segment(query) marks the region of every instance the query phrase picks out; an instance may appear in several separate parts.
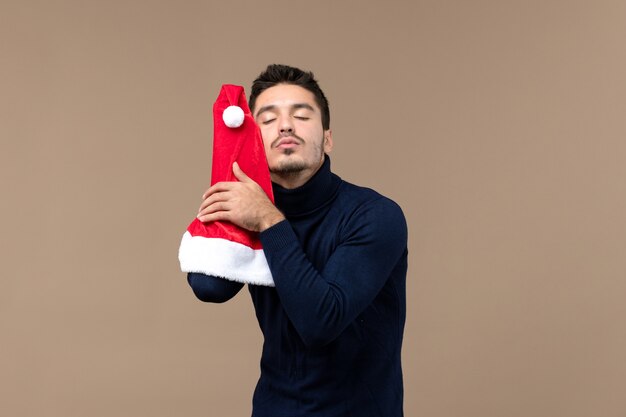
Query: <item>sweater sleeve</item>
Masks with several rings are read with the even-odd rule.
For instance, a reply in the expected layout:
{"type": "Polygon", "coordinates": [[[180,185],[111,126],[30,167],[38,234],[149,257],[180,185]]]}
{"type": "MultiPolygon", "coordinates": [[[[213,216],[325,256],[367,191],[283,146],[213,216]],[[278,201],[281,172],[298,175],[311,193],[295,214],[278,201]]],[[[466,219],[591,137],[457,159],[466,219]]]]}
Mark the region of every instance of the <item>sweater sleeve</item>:
{"type": "Polygon", "coordinates": [[[407,228],[405,219],[400,207],[390,200],[382,197],[364,205],[353,214],[341,232],[341,240],[322,271],[318,271],[307,258],[291,226],[287,221],[283,221],[262,232],[260,236],[281,302],[290,320],[307,346],[322,346],[334,340],[374,299],[384,285],[401,256],[405,253],[407,242],[407,228]]]}
{"type": "Polygon", "coordinates": [[[240,291],[244,284],[200,273],[188,273],[187,280],[197,298],[205,302],[222,303],[231,299],[240,291]]]}

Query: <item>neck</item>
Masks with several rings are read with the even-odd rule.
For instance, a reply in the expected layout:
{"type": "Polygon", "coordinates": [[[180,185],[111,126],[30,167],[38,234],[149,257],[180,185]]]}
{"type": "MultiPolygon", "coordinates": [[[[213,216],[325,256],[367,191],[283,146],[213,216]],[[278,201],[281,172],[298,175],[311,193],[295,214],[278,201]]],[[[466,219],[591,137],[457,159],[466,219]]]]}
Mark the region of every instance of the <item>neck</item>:
{"type": "Polygon", "coordinates": [[[322,165],[313,176],[308,179],[302,186],[294,188],[287,188],[280,184],[275,182],[273,184],[273,190],[276,206],[288,217],[298,216],[304,213],[310,213],[311,211],[323,206],[335,196],[341,182],[340,178],[332,173],[330,169],[330,160],[327,156],[322,165]]]}

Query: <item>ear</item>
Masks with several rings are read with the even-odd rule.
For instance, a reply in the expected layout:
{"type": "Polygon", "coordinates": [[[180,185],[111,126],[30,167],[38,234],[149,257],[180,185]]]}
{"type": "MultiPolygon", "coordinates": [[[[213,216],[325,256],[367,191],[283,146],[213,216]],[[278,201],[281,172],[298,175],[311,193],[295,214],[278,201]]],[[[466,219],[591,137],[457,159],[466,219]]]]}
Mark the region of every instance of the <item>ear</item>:
{"type": "Polygon", "coordinates": [[[329,154],[332,150],[333,146],[332,131],[329,129],[324,131],[324,141],[323,146],[324,144],[324,152],[329,154]]]}

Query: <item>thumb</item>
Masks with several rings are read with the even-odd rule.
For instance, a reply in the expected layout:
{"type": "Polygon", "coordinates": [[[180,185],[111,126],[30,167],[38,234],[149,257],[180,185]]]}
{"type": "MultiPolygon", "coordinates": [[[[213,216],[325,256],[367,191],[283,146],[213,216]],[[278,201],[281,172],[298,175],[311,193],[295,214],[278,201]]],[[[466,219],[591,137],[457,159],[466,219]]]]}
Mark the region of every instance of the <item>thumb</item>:
{"type": "Polygon", "coordinates": [[[241,182],[251,182],[252,180],[242,171],[237,162],[233,162],[233,172],[236,178],[241,182]]]}

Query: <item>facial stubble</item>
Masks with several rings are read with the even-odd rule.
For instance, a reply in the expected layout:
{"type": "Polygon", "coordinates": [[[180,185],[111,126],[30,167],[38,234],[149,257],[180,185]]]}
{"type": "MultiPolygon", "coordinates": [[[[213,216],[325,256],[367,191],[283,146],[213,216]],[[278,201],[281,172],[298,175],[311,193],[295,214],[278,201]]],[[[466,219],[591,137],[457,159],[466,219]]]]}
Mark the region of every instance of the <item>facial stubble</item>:
{"type": "MultiPolygon", "coordinates": [[[[270,167],[270,172],[277,175],[287,177],[293,177],[312,167],[304,161],[300,160],[287,160],[282,162],[279,166],[274,168],[270,167]]],[[[323,137],[322,141],[318,142],[313,145],[317,156],[316,160],[321,161],[323,157],[323,137]]],[[[294,149],[290,148],[283,150],[283,155],[289,156],[296,152],[294,149]]]]}

